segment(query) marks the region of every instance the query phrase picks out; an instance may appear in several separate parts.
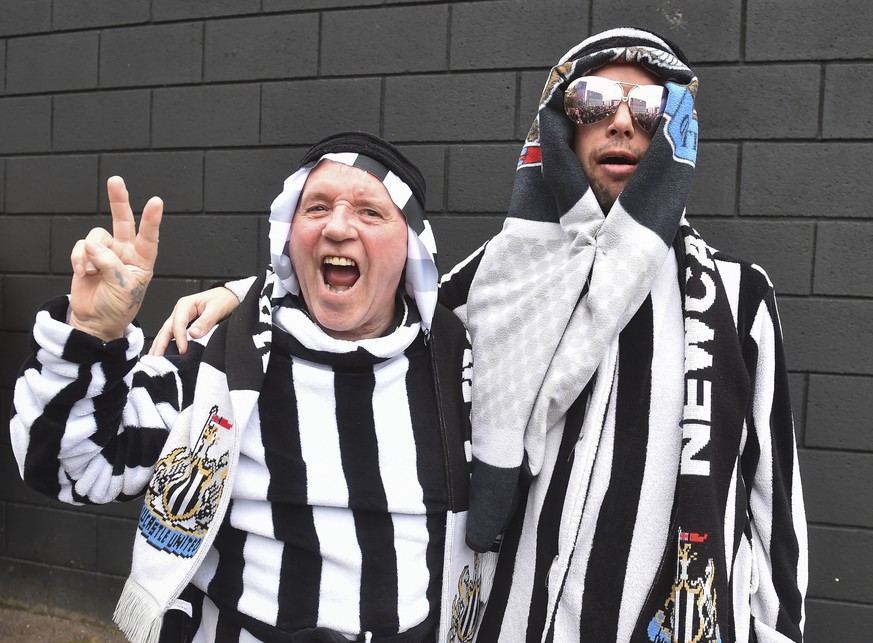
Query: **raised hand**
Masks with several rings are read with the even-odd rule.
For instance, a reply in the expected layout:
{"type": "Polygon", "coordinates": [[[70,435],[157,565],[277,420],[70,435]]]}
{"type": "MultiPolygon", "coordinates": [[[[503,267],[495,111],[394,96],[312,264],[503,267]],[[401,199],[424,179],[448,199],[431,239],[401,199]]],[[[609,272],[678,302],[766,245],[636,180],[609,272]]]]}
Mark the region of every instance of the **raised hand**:
{"type": "Polygon", "coordinates": [[[123,178],[114,175],[106,181],[112,217],[112,234],[101,228],[93,228],[87,236],[76,243],[71,254],[73,273],[71,290],[69,323],[76,328],[97,336],[106,341],[122,337],[124,330],[137,314],[152,276],[158,249],[159,228],[163,211],[163,201],[153,196],[144,207],[138,233],[123,178]]]}

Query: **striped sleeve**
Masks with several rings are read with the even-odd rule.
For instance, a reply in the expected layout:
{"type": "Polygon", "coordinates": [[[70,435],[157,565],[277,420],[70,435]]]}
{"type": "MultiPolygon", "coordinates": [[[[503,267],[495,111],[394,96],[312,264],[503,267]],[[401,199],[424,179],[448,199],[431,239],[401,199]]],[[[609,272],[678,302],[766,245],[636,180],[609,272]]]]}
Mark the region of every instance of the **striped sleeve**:
{"type": "Polygon", "coordinates": [[[49,496],[71,504],[94,504],[134,498],[144,490],[169,430],[180,411],[192,397],[194,375],[203,347],[194,344],[184,357],[138,357],[144,342],[142,330],[134,325],[129,326],[123,338],[106,343],[66,324],[68,301],[64,296],[46,303],[38,313],[31,338],[32,353],[23,366],[15,386],[10,431],[11,441],[21,477],[28,485],[49,496]]]}
{"type": "Polygon", "coordinates": [[[750,638],[762,641],[801,641],[805,617],[804,602],[808,578],[808,555],[806,525],[781,332],[774,291],[770,286],[754,315],[744,351],[753,379],[753,387],[749,436],[742,454],[744,472],[750,478],[744,481],[748,490],[751,521],[753,579],[750,606],[751,613],[750,638]]]}

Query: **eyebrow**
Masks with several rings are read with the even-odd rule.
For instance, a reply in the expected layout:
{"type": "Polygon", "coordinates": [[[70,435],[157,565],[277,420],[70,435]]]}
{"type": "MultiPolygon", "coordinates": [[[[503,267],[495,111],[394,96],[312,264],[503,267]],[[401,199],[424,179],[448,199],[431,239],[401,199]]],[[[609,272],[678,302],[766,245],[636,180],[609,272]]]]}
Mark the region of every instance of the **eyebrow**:
{"type": "MultiPolygon", "coordinates": [[[[389,198],[385,200],[375,200],[365,197],[355,197],[355,204],[360,206],[382,210],[386,210],[398,206],[389,198]]],[[[311,191],[304,191],[301,195],[298,204],[298,208],[306,201],[316,201],[320,200],[327,201],[331,201],[332,197],[324,191],[316,189],[311,191]]]]}
{"type": "Polygon", "coordinates": [[[304,190],[301,194],[299,200],[301,204],[305,200],[327,200],[328,198],[327,194],[323,192],[319,191],[308,190],[304,190]]]}

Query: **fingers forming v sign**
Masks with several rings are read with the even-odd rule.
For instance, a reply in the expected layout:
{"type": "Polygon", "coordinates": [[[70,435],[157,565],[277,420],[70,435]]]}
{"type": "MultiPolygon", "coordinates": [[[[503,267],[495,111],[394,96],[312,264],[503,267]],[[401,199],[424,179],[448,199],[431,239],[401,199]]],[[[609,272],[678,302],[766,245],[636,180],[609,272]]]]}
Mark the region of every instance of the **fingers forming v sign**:
{"type": "Polygon", "coordinates": [[[144,207],[138,233],[126,186],[121,177],[113,176],[106,181],[112,217],[112,234],[101,228],[92,229],[86,238],[78,241],[71,254],[73,273],[70,303],[70,325],[97,336],[106,341],[124,336],[124,330],[136,315],[142,303],[146,289],[152,277],[158,249],[159,229],[163,211],[163,201],[153,196],[144,207]]]}

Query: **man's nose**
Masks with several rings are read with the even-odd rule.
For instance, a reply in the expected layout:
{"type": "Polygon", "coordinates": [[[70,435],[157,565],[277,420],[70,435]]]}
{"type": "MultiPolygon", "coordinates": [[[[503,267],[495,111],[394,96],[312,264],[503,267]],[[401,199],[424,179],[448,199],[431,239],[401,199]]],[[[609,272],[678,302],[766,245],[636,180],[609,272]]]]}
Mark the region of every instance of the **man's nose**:
{"type": "Polygon", "coordinates": [[[630,108],[627,101],[622,101],[617,110],[612,116],[609,125],[609,134],[613,136],[632,137],[634,134],[634,120],[631,114],[630,108]]]}
{"type": "Polygon", "coordinates": [[[352,223],[352,218],[354,214],[351,208],[341,205],[337,205],[331,211],[326,220],[322,231],[322,235],[333,240],[344,240],[355,236],[355,229],[352,223]]]}

